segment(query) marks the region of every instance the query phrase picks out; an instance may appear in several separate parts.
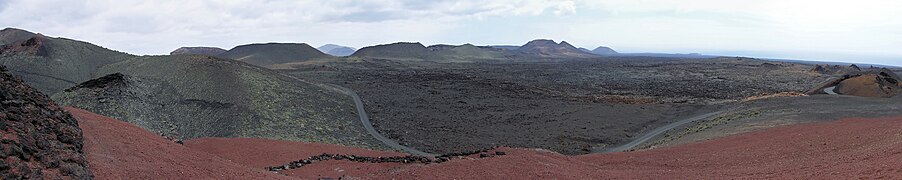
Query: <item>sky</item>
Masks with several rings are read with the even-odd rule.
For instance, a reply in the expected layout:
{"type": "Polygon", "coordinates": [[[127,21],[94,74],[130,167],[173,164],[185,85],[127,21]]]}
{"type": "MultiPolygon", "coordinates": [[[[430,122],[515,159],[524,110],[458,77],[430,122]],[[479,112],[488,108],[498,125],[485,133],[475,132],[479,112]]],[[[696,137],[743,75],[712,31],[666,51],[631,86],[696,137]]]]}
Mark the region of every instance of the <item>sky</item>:
{"type": "Polygon", "coordinates": [[[32,0],[0,0],[0,27],[14,27],[57,37],[63,37],[86,41],[112,49],[141,55],[166,54],[181,46],[213,46],[228,49],[241,44],[273,42],[300,42],[318,46],[329,43],[359,47],[396,42],[420,42],[427,45],[436,44],[519,45],[534,39],[564,40],[574,45],[591,49],[600,46],[607,46],[622,52],[698,53],[720,55],[870,63],[902,66],[902,15],[902,0],[586,0],[309,0],[32,0]]]}

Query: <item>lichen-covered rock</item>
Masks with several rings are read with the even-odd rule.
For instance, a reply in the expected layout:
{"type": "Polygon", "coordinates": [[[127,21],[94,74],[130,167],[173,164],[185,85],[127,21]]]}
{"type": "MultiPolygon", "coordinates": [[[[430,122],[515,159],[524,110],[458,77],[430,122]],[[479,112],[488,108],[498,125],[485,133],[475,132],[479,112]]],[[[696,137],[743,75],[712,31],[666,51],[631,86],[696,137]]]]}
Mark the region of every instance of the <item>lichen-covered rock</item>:
{"type": "Polygon", "coordinates": [[[44,95],[25,84],[22,80],[7,73],[4,67],[0,67],[0,137],[0,179],[93,179],[92,173],[88,170],[88,163],[83,150],[83,141],[82,132],[74,118],[44,95]]]}

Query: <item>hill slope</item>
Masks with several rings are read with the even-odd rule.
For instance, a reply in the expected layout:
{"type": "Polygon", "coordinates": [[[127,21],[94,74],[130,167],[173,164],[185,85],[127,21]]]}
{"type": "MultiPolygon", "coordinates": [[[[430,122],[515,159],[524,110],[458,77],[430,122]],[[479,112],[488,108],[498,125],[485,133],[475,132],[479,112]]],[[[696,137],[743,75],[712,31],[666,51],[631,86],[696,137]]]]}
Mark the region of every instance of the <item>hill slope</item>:
{"type": "Polygon", "coordinates": [[[135,56],[110,50],[102,47],[87,43],[63,38],[52,38],[41,35],[37,35],[28,39],[16,41],[2,46],[0,49],[5,49],[0,56],[0,65],[7,66],[12,73],[20,76],[31,86],[46,94],[54,94],[79,82],[88,80],[96,76],[95,71],[100,67],[130,58],[135,56]]]}
{"type": "Polygon", "coordinates": [[[367,134],[356,117],[353,103],[350,97],[344,94],[280,74],[271,70],[232,60],[200,55],[181,55],[177,56],[155,56],[139,57],[103,67],[98,73],[112,75],[89,81],[54,96],[60,103],[81,108],[133,123],[149,130],[180,138],[217,137],[252,137],[338,144],[361,147],[379,148],[381,144],[367,134]]]}
{"type": "Polygon", "coordinates": [[[266,67],[271,65],[295,62],[301,62],[315,59],[328,58],[332,57],[304,43],[268,43],[264,44],[251,44],[238,46],[216,56],[233,59],[249,63],[254,65],[266,67]]]}
{"type": "Polygon", "coordinates": [[[136,56],[114,51],[84,42],[60,38],[54,38],[38,35],[31,38],[0,47],[0,64],[8,66],[11,73],[22,76],[24,81],[39,90],[53,96],[60,103],[79,107],[134,123],[150,130],[182,138],[209,137],[253,137],[323,142],[353,146],[380,148],[381,144],[364,131],[354,110],[354,103],[348,95],[325,87],[242,62],[200,55],[154,56],[136,56]],[[88,81],[103,76],[98,80],[88,81]]]}
{"type": "Polygon", "coordinates": [[[90,168],[95,174],[97,179],[221,179],[225,178],[230,179],[290,179],[286,177],[268,172],[260,168],[254,168],[234,163],[214,155],[194,150],[166,139],[160,136],[125,122],[95,114],[84,110],[69,107],[65,108],[77,119],[85,135],[85,148],[90,164],[90,168]]]}
{"type": "Polygon", "coordinates": [[[83,140],[82,131],[73,117],[55,104],[46,96],[28,86],[20,79],[8,73],[4,67],[0,66],[0,140],[0,156],[0,179],[60,179],[64,178],[79,179],[91,179],[92,175],[88,168],[88,163],[83,150],[83,140]]]}

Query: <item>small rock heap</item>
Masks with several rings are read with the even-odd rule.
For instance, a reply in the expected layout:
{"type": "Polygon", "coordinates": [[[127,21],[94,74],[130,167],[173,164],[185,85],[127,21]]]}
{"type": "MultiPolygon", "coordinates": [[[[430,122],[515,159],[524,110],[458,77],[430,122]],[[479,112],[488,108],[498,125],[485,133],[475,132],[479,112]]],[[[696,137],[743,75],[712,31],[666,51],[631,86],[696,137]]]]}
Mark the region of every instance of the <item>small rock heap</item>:
{"type": "Polygon", "coordinates": [[[422,156],[404,156],[382,157],[373,157],[350,155],[330,154],[326,153],[295,161],[289,163],[284,165],[268,167],[266,169],[270,171],[279,171],[298,168],[318,162],[333,160],[343,160],[362,163],[394,163],[411,164],[416,163],[420,164],[441,163],[446,162],[455,157],[465,157],[478,154],[478,158],[485,158],[505,155],[507,153],[500,151],[494,151],[493,153],[489,153],[489,149],[482,149],[484,150],[479,150],[464,152],[446,154],[430,158],[422,156]]]}

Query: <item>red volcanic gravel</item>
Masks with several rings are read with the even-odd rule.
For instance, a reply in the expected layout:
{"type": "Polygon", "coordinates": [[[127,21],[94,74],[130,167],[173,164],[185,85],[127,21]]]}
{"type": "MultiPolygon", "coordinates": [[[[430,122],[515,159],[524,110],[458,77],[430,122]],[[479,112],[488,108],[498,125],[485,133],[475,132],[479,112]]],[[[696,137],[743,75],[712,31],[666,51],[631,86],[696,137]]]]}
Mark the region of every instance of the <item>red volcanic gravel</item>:
{"type": "MultiPolygon", "coordinates": [[[[303,178],[342,177],[355,177],[365,179],[674,179],[759,179],[768,178],[795,179],[812,178],[817,179],[902,178],[902,117],[876,119],[850,119],[832,122],[794,125],[774,128],[691,144],[636,152],[567,156],[544,150],[509,148],[498,148],[507,155],[485,158],[465,157],[438,164],[361,163],[333,160],[318,162],[296,169],[281,171],[284,175],[303,178]]],[[[98,179],[165,179],[169,178],[266,179],[289,178],[264,171],[264,167],[278,165],[324,153],[366,156],[404,156],[400,153],[375,151],[336,145],[247,138],[205,138],[186,141],[183,147],[130,124],[74,108],[67,108],[78,120],[84,132],[86,149],[92,170],[98,179]]]]}
{"type": "MultiPolygon", "coordinates": [[[[214,154],[237,163],[260,169],[271,166],[282,165],[294,161],[325,153],[377,157],[402,156],[407,155],[401,153],[377,151],[356,148],[337,145],[261,139],[247,138],[202,138],[186,141],[185,146],[197,150],[214,154]]],[[[296,169],[281,171],[279,173],[295,177],[309,178],[313,179],[327,177],[337,178],[346,176],[355,177],[366,177],[372,173],[398,167],[404,165],[399,163],[362,163],[330,160],[315,163],[296,169]]]]}
{"type": "Polygon", "coordinates": [[[732,136],[688,145],[637,152],[567,156],[537,150],[515,149],[503,149],[499,151],[510,151],[508,156],[421,166],[408,166],[377,176],[381,178],[395,177],[402,179],[436,178],[441,179],[530,179],[534,178],[585,179],[672,179],[745,179],[777,178],[794,179],[813,178],[817,179],[890,178],[902,178],[902,117],[877,119],[849,119],[835,122],[786,126],[732,136]]]}
{"type": "Polygon", "coordinates": [[[90,167],[96,179],[288,179],[288,177],[256,168],[240,165],[210,154],[193,150],[128,123],[75,108],[67,107],[66,109],[78,120],[79,126],[83,130],[85,150],[87,154],[90,167]]]}

